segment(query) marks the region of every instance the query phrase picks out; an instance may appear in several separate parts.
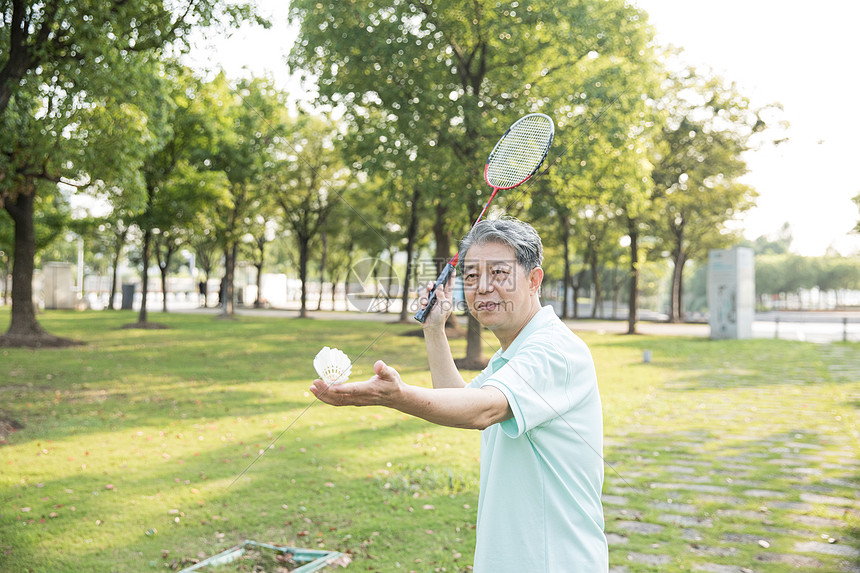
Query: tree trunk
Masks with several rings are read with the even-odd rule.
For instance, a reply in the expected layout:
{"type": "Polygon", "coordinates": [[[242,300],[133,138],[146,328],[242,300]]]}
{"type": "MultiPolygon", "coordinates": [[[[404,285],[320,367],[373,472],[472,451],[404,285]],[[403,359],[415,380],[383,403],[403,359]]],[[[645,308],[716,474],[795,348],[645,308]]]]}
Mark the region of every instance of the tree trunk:
{"type": "Polygon", "coordinates": [[[338,270],[332,273],[331,279],[331,283],[332,287],[330,293],[331,309],[333,312],[336,308],[336,287],[338,283],[338,279],[340,275],[340,271],[338,270]]]}
{"type": "Polygon", "coordinates": [[[119,233],[115,236],[115,240],[113,258],[113,265],[112,280],[110,292],[110,301],[108,307],[111,310],[116,310],[116,301],[115,303],[118,277],[118,266],[128,231],[126,231],[119,233]]]}
{"type": "Polygon", "coordinates": [[[261,308],[264,306],[263,299],[261,294],[262,290],[262,274],[263,264],[261,261],[259,264],[255,264],[256,274],[256,297],[253,305],[255,309],[256,308],[261,308]]]}
{"type": "Polygon", "coordinates": [[[298,235],[299,249],[299,276],[301,284],[300,306],[300,318],[307,318],[307,270],[309,255],[309,239],[298,235]]]}
{"type": "Polygon", "coordinates": [[[225,258],[225,273],[223,281],[222,298],[222,309],[221,318],[232,318],[234,315],[234,306],[233,302],[234,296],[234,279],[235,263],[238,246],[237,242],[225,248],[224,254],[225,258]]]}
{"type": "Polygon", "coordinates": [[[602,288],[597,255],[593,253],[589,258],[589,259],[592,276],[593,298],[592,296],[592,309],[591,318],[598,318],[598,312],[600,309],[600,317],[603,317],[602,309],[598,308],[602,305],[602,296],[601,294],[602,288]]]}
{"type": "Polygon", "coordinates": [[[675,323],[682,322],[684,318],[683,305],[683,270],[686,260],[686,253],[682,251],[675,256],[670,299],[670,303],[669,322],[675,323]]]}
{"type": "Polygon", "coordinates": [[[468,314],[467,339],[467,346],[465,359],[457,367],[476,370],[482,369],[487,365],[483,358],[483,350],[482,327],[473,315],[468,314]]]}
{"type": "Polygon", "coordinates": [[[406,269],[402,289],[402,302],[399,322],[407,322],[409,310],[408,305],[409,288],[414,265],[413,258],[415,243],[417,239],[418,225],[418,204],[420,200],[420,192],[417,186],[413,188],[411,204],[410,219],[407,231],[407,241],[406,252],[407,256],[406,269]]]}
{"type": "MultiPolygon", "coordinates": [[[[447,208],[440,203],[436,205],[433,231],[435,246],[434,262],[436,267],[436,277],[440,274],[450,258],[451,242],[450,234],[445,229],[445,222],[447,215],[447,208]]],[[[456,316],[452,313],[446,323],[446,329],[451,329],[458,330],[459,326],[457,323],[456,316]]],[[[434,275],[433,279],[434,283],[436,279],[434,275]]]]}
{"type": "Polygon", "coordinates": [[[676,248],[673,253],[673,264],[674,264],[670,294],[670,301],[668,322],[672,323],[680,322],[683,320],[682,289],[683,270],[686,260],[686,252],[684,248],[684,230],[681,228],[676,231],[676,248]]]}
{"type": "Polygon", "coordinates": [[[616,281],[617,271],[617,266],[613,266],[611,275],[612,291],[612,320],[617,318],[618,305],[618,301],[621,289],[620,282],[616,281]]]}
{"type": "Polygon", "coordinates": [[[579,293],[581,289],[586,269],[584,268],[575,274],[575,280],[573,280],[571,285],[572,289],[573,303],[573,318],[578,318],[578,303],[579,293]]]}
{"type": "Polygon", "coordinates": [[[167,279],[170,259],[172,258],[172,254],[169,250],[165,256],[165,260],[163,264],[159,264],[159,266],[161,277],[162,303],[162,309],[164,313],[168,313],[167,298],[167,279]]]}
{"type": "Polygon", "coordinates": [[[208,307],[208,284],[210,276],[210,270],[206,269],[203,269],[204,275],[204,280],[202,286],[201,293],[203,297],[203,301],[202,305],[204,309],[208,307]]]}
{"type": "Polygon", "coordinates": [[[563,319],[568,318],[569,290],[570,281],[571,281],[569,244],[570,230],[570,220],[566,213],[562,217],[562,237],[561,237],[563,248],[564,265],[563,276],[563,300],[561,318],[563,319]]]}
{"type": "Polygon", "coordinates": [[[3,304],[8,306],[10,293],[9,292],[9,284],[10,274],[9,270],[10,260],[11,257],[7,256],[4,261],[3,268],[3,304]]]}
{"type": "Polygon", "coordinates": [[[320,287],[316,310],[320,312],[323,296],[323,292],[325,273],[325,268],[327,253],[327,237],[325,232],[320,234],[322,250],[321,251],[321,256],[319,268],[320,283],[320,287]]]}
{"type": "Polygon", "coordinates": [[[638,234],[637,223],[635,219],[628,219],[628,232],[630,239],[631,259],[628,321],[628,327],[627,334],[636,334],[636,324],[638,316],[638,288],[639,274],[638,251],[638,234]]]}
{"type": "Polygon", "coordinates": [[[257,272],[256,281],[256,298],[254,302],[254,308],[263,308],[262,287],[262,272],[265,260],[264,256],[265,254],[265,247],[266,243],[265,234],[259,238],[257,242],[260,253],[260,257],[258,262],[255,266],[257,272]]]}
{"type": "MultiPolygon", "coordinates": [[[[160,274],[162,297],[162,312],[168,313],[167,300],[167,279],[169,271],[169,265],[175,250],[171,243],[166,246],[163,254],[162,249],[161,241],[156,241],[156,256],[160,274]]],[[[169,242],[170,238],[165,239],[162,234],[162,241],[169,242]]]]}
{"type": "Polygon", "coordinates": [[[148,277],[148,271],[151,254],[152,244],[152,230],[148,228],[144,231],[142,255],[142,270],[141,283],[142,297],[140,310],[138,320],[138,324],[145,324],[147,320],[148,277]]]}
{"type": "Polygon", "coordinates": [[[14,201],[6,200],[4,207],[14,221],[14,248],[12,278],[12,294],[11,323],[7,332],[8,336],[37,337],[47,335],[36,319],[32,286],[34,271],[35,246],[34,209],[35,186],[29,182],[27,189],[20,191],[14,201]]]}

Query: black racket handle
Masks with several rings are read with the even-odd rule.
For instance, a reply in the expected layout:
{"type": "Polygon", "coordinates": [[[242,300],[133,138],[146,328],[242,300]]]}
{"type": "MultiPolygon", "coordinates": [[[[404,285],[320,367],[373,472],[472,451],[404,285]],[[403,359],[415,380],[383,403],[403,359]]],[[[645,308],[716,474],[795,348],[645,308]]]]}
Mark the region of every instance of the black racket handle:
{"type": "Polygon", "coordinates": [[[454,270],[454,265],[449,262],[446,264],[429,293],[428,301],[425,307],[419,310],[414,316],[414,317],[418,322],[423,323],[437,300],[436,289],[448,282],[454,270]]]}

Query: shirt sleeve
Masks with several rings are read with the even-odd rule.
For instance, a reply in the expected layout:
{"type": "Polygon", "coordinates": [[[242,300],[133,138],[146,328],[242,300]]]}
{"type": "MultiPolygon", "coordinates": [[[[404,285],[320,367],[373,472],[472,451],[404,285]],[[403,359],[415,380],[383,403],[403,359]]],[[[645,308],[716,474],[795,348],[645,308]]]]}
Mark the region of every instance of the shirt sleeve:
{"type": "Polygon", "coordinates": [[[502,430],[513,439],[573,409],[592,391],[596,391],[596,378],[590,354],[586,349],[575,348],[565,353],[552,341],[546,341],[542,344],[526,344],[504,365],[486,379],[483,384],[498,388],[506,397],[513,413],[513,417],[501,423],[502,430]]]}

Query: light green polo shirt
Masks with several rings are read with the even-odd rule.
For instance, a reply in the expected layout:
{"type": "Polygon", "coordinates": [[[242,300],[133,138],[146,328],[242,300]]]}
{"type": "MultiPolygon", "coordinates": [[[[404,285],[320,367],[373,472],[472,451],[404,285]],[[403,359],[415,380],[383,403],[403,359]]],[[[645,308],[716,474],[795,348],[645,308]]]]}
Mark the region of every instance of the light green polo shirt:
{"type": "Polygon", "coordinates": [[[593,360],[587,345],[559,320],[549,305],[535,315],[506,351],[496,353],[485,370],[469,383],[468,387],[494,386],[505,394],[514,416],[482,431],[480,479],[474,571],[478,573],[551,573],[566,572],[605,573],[608,569],[608,552],[601,499],[603,479],[603,434],[602,411],[593,360]]]}

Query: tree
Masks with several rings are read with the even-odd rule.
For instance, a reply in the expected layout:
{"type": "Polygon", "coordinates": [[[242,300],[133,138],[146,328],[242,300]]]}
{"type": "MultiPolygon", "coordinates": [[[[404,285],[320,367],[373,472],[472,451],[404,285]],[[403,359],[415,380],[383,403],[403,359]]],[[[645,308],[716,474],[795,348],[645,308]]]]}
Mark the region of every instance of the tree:
{"type": "Polygon", "coordinates": [[[148,92],[144,84],[151,68],[150,58],[169,43],[184,36],[193,25],[206,26],[225,17],[234,22],[253,16],[247,5],[224,5],[217,1],[187,1],[171,7],[160,1],[135,0],[83,6],[70,0],[39,2],[9,0],[0,4],[0,128],[0,203],[11,217],[15,227],[12,315],[10,327],[0,344],[38,346],[63,342],[47,334],[37,322],[32,303],[32,279],[34,267],[34,199],[39,191],[63,181],[81,188],[99,179],[120,182],[127,192],[134,193],[140,182],[136,173],[150,140],[143,110],[148,92]]]}
{"type": "Polygon", "coordinates": [[[745,246],[754,250],[755,255],[771,255],[788,254],[793,240],[793,234],[789,223],[785,222],[777,233],[770,235],[761,235],[752,241],[744,240],[740,242],[740,246],[745,246]]]}
{"type": "Polygon", "coordinates": [[[256,294],[253,306],[258,309],[267,305],[262,295],[263,285],[262,281],[264,265],[267,261],[267,247],[275,238],[279,230],[279,208],[271,196],[264,194],[256,199],[250,209],[244,225],[248,233],[243,237],[246,250],[249,254],[256,271],[256,294]]]}
{"type": "Polygon", "coordinates": [[[215,237],[212,226],[204,214],[204,221],[198,229],[191,239],[190,244],[195,254],[196,263],[203,272],[203,277],[200,282],[201,290],[200,294],[203,296],[202,307],[208,307],[209,300],[208,285],[212,273],[216,266],[218,254],[218,239],[215,237]]]}
{"type": "Polygon", "coordinates": [[[770,126],[770,112],[778,106],[753,109],[746,98],[739,94],[735,85],[729,85],[717,76],[688,68],[671,74],[663,85],[664,91],[657,105],[664,118],[654,146],[652,177],[659,215],[656,221],[657,234],[671,255],[674,269],[671,285],[669,322],[683,321],[683,271],[687,260],[704,257],[709,249],[724,247],[735,239],[725,228],[725,223],[754,205],[755,191],[738,179],[746,173],[746,162],[742,155],[752,147],[752,139],[770,126]]]}
{"type": "MultiPolygon", "coordinates": [[[[857,205],[859,210],[860,208],[860,194],[859,194],[852,199],[857,205]]],[[[859,233],[860,233],[860,220],[858,220],[858,223],[854,230],[859,233]]]]}
{"type": "MultiPolygon", "coordinates": [[[[572,119],[591,103],[578,84],[575,69],[601,57],[619,68],[635,65],[647,57],[650,32],[639,11],[621,1],[574,0],[563,2],[538,1],[521,8],[518,3],[407,1],[386,0],[369,4],[347,2],[323,4],[310,0],[291,1],[291,15],[302,22],[300,34],[289,59],[292,66],[317,79],[321,103],[344,106],[346,120],[355,124],[365,136],[390,152],[404,173],[438,173],[443,180],[432,183],[433,194],[412,202],[433,204],[437,213],[433,228],[437,249],[449,246],[451,231],[464,231],[477,216],[486,191],[480,170],[492,145],[513,120],[529,111],[557,111],[572,119]]],[[[480,325],[471,316],[464,367],[483,366],[480,325]]]]}
{"type": "Polygon", "coordinates": [[[113,246],[111,256],[111,267],[112,271],[110,292],[109,297],[108,309],[112,310],[116,310],[116,291],[119,280],[118,274],[119,264],[122,254],[128,240],[131,229],[130,223],[133,219],[133,214],[129,211],[122,209],[115,205],[110,214],[103,218],[101,230],[104,233],[110,233],[113,240],[113,246]]]}
{"type": "Polygon", "coordinates": [[[307,317],[307,289],[311,242],[323,228],[334,206],[342,200],[350,185],[351,173],[344,163],[338,145],[338,140],[342,138],[337,125],[323,117],[315,117],[302,114],[296,122],[284,144],[285,158],[279,162],[266,182],[267,190],[282,209],[284,221],[296,243],[299,257],[299,276],[301,283],[301,318],[307,317]]]}
{"type": "Polygon", "coordinates": [[[254,217],[262,199],[267,192],[286,151],[283,144],[291,136],[286,107],[287,94],[275,88],[271,79],[258,78],[239,80],[234,87],[223,74],[219,74],[210,84],[217,109],[224,121],[211,162],[211,169],[222,171],[226,175],[225,198],[215,205],[208,217],[214,228],[214,234],[219,240],[224,262],[224,273],[220,298],[222,305],[222,318],[233,317],[233,304],[234,272],[240,245],[247,232],[246,225],[254,217]]]}
{"type": "Polygon", "coordinates": [[[145,191],[145,205],[134,221],[142,232],[141,266],[142,296],[137,326],[148,327],[149,266],[154,250],[161,276],[163,294],[165,298],[163,308],[166,312],[166,281],[171,258],[192,233],[207,206],[224,202],[227,185],[225,172],[208,167],[220,134],[224,127],[224,122],[217,110],[213,94],[188,69],[169,62],[158,74],[164,78],[159,84],[162,89],[152,92],[159,103],[157,112],[152,114],[151,122],[158,128],[157,142],[142,168],[145,191]]]}

